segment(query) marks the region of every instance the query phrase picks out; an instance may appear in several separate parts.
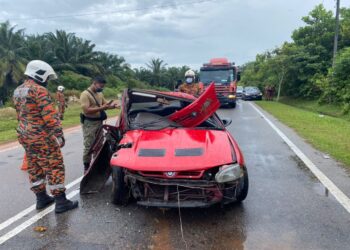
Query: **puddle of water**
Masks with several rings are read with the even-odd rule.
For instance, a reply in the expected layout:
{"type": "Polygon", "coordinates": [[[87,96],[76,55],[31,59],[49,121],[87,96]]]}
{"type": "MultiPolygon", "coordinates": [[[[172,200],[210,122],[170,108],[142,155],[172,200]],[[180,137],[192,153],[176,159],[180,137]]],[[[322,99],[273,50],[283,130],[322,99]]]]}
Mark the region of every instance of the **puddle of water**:
{"type": "Polygon", "coordinates": [[[336,199],[335,198],[323,184],[319,182],[315,182],[315,184],[314,182],[312,188],[318,195],[330,198],[332,200],[336,201],[336,199]]]}

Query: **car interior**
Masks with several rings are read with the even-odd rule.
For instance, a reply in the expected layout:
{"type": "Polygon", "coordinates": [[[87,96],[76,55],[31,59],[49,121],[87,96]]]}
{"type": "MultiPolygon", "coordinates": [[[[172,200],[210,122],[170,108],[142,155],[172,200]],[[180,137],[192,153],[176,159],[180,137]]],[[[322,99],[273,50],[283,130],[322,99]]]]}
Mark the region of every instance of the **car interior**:
{"type": "MultiPolygon", "coordinates": [[[[175,112],[180,110],[184,108],[191,103],[191,100],[185,99],[154,93],[151,94],[140,91],[128,91],[128,97],[127,112],[128,116],[129,128],[132,129],[158,130],[171,127],[176,128],[182,127],[181,125],[169,119],[169,116],[175,112]]],[[[218,123],[218,118],[215,114],[208,119],[204,122],[195,128],[199,128],[223,129],[219,121],[218,123]]]]}

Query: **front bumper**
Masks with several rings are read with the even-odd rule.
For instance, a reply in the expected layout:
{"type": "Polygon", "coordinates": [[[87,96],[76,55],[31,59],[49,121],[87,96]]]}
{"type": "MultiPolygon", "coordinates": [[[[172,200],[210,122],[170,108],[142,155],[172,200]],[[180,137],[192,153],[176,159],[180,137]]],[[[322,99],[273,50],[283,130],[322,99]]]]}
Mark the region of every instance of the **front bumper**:
{"type": "Polygon", "coordinates": [[[217,97],[221,105],[225,105],[229,104],[227,105],[235,104],[236,102],[236,96],[232,98],[227,97],[229,96],[217,95],[217,97]]]}
{"type": "Polygon", "coordinates": [[[133,197],[137,200],[137,204],[144,206],[153,207],[174,208],[181,207],[185,208],[204,207],[208,207],[218,203],[225,203],[233,202],[235,197],[232,197],[228,200],[224,198],[228,196],[227,192],[232,193],[239,183],[238,181],[228,184],[220,184],[215,181],[198,180],[188,179],[166,179],[150,177],[146,177],[139,174],[126,171],[125,176],[127,183],[129,183],[133,197]]]}
{"type": "Polygon", "coordinates": [[[243,95],[242,99],[243,98],[245,100],[262,100],[262,95],[243,95]]]}

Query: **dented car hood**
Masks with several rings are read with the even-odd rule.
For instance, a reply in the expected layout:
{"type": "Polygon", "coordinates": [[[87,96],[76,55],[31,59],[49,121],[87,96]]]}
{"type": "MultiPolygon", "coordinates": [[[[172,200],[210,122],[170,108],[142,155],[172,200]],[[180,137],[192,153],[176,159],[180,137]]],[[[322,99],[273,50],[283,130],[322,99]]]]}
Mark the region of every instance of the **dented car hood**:
{"type": "Polygon", "coordinates": [[[129,148],[122,148],[113,155],[110,162],[112,166],[118,166],[137,171],[176,171],[199,170],[203,170],[217,166],[231,163],[236,161],[233,149],[226,131],[216,130],[208,130],[184,128],[166,129],[154,131],[138,130],[134,130],[126,132],[119,144],[129,145],[129,148]]]}

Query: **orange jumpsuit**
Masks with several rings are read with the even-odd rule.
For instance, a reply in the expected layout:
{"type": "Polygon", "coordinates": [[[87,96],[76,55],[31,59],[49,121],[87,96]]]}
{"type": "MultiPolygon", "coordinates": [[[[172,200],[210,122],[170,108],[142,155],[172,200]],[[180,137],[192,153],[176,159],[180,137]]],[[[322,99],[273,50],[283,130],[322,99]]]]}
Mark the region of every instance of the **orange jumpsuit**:
{"type": "Polygon", "coordinates": [[[184,83],[179,86],[179,91],[182,92],[196,96],[198,96],[200,93],[200,88],[198,83],[192,83],[190,84],[184,83]]]}
{"type": "Polygon", "coordinates": [[[59,114],[61,120],[63,120],[63,118],[65,110],[65,100],[64,95],[61,91],[57,91],[56,94],[56,98],[58,106],[58,110],[59,114]]]}
{"type": "Polygon", "coordinates": [[[28,162],[28,172],[31,185],[31,190],[35,193],[43,192],[46,188],[45,182],[47,181],[52,194],[55,196],[65,192],[64,182],[65,178],[65,172],[62,154],[56,138],[63,137],[63,132],[61,126],[61,122],[52,100],[47,89],[31,80],[26,80],[22,85],[18,86],[14,92],[13,98],[17,114],[18,123],[17,132],[18,140],[25,149],[28,162]]]}

